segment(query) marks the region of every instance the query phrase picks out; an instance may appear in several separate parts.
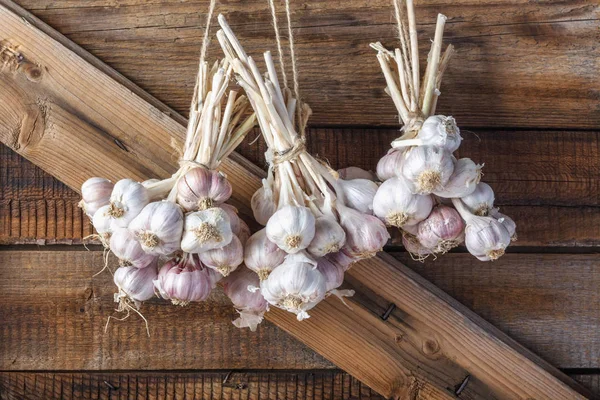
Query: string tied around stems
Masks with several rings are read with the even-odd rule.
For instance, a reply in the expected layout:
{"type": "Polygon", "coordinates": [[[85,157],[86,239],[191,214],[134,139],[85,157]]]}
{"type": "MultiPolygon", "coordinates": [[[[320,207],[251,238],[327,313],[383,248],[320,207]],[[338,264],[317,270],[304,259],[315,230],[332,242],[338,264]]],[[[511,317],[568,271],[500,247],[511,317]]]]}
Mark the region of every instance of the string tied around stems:
{"type": "Polygon", "coordinates": [[[207,170],[211,169],[206,165],[202,163],[192,160],[180,159],[179,162],[180,167],[185,168],[183,167],[196,168],[203,168],[207,170]]]}
{"type": "Polygon", "coordinates": [[[301,153],[306,151],[306,142],[304,136],[298,137],[293,146],[289,148],[282,151],[274,151],[270,149],[266,154],[266,158],[268,163],[273,166],[276,166],[286,161],[292,161],[299,157],[301,153]]]}

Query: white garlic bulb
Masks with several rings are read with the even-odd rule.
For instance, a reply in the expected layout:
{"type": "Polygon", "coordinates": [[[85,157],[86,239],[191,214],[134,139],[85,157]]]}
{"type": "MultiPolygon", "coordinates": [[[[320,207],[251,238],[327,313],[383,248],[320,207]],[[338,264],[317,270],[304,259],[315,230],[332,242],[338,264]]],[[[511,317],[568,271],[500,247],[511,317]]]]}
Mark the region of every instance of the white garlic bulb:
{"type": "Polygon", "coordinates": [[[265,226],[271,217],[276,211],[276,207],[272,191],[266,180],[263,178],[263,186],[256,191],[252,197],[251,202],[251,206],[255,220],[261,225],[265,226]]]}
{"type": "Polygon", "coordinates": [[[191,253],[198,253],[225,246],[231,242],[233,235],[229,217],[223,209],[218,207],[210,208],[209,209],[190,213],[185,216],[184,226],[184,230],[181,242],[181,248],[184,252],[191,253]]]}
{"type": "Polygon", "coordinates": [[[487,184],[483,182],[479,182],[476,186],[475,190],[470,194],[461,198],[461,200],[470,212],[479,216],[487,216],[493,208],[495,197],[493,189],[487,184]]]}
{"type": "Polygon", "coordinates": [[[212,282],[207,269],[203,268],[196,255],[186,254],[181,258],[177,258],[170,260],[162,267],[153,283],[162,298],[169,300],[174,304],[184,306],[192,302],[197,302],[206,300],[214,286],[212,282]]]}
{"type": "Polygon", "coordinates": [[[269,240],[275,243],[283,250],[290,254],[296,253],[308,247],[315,235],[315,218],[310,209],[305,207],[288,205],[281,208],[268,220],[266,227],[266,233],[269,240]]]}
{"type": "Polygon", "coordinates": [[[223,209],[227,214],[229,216],[232,233],[235,235],[239,234],[241,230],[241,225],[243,221],[239,218],[237,208],[228,204],[224,203],[218,206],[223,209]]]}
{"type": "Polygon", "coordinates": [[[307,312],[326,296],[326,283],[324,278],[320,271],[316,268],[316,262],[308,257],[303,253],[289,255],[286,259],[285,262],[271,272],[269,276],[266,280],[261,281],[260,288],[262,294],[266,301],[273,305],[293,313],[297,315],[297,320],[302,320],[309,317],[307,312]]]}
{"type": "Polygon", "coordinates": [[[377,175],[382,182],[386,180],[397,176],[401,176],[401,172],[404,159],[404,151],[402,150],[390,149],[386,155],[379,160],[376,169],[377,175]]]}
{"type": "Polygon", "coordinates": [[[421,244],[426,248],[432,250],[436,253],[444,253],[457,246],[463,241],[464,223],[460,215],[455,209],[442,205],[435,207],[427,219],[419,223],[416,237],[421,244]]]}
{"type": "Polygon", "coordinates": [[[100,237],[103,244],[107,247],[113,230],[112,225],[112,219],[108,213],[109,205],[106,205],[99,208],[93,216],[92,223],[97,232],[100,237]]]}
{"type": "Polygon", "coordinates": [[[470,158],[460,158],[454,165],[454,170],[449,180],[442,190],[438,190],[434,191],[434,194],[443,198],[460,198],[468,195],[474,192],[477,185],[480,181],[482,174],[481,170],[482,166],[474,163],[470,158]]]}
{"type": "Polygon", "coordinates": [[[457,126],[454,118],[450,116],[436,115],[427,118],[423,123],[415,139],[401,140],[397,140],[392,143],[393,148],[399,148],[409,146],[433,146],[442,148],[448,152],[452,153],[458,149],[462,141],[459,128],[457,126]]]}
{"type": "Polygon", "coordinates": [[[439,147],[429,146],[411,147],[406,153],[405,159],[402,168],[402,174],[411,184],[411,191],[418,194],[429,194],[436,191],[442,190],[449,180],[454,170],[454,166],[451,154],[439,147]]]}
{"type": "Polygon", "coordinates": [[[213,249],[200,253],[199,257],[202,263],[208,267],[216,270],[222,275],[226,277],[230,273],[236,269],[243,261],[244,257],[244,250],[241,242],[234,234],[229,244],[220,248],[213,249]]]}
{"type": "Polygon", "coordinates": [[[122,179],[116,183],[110,197],[110,205],[107,213],[113,218],[113,223],[115,227],[127,227],[130,221],[134,219],[149,202],[149,194],[147,190],[142,184],[129,179],[122,179]]]}
{"type": "Polygon", "coordinates": [[[91,219],[99,208],[108,205],[110,201],[110,197],[114,187],[114,184],[110,181],[104,178],[97,177],[93,177],[84,182],[81,188],[82,199],[80,205],[91,219]]]}
{"type": "Polygon", "coordinates": [[[516,223],[511,218],[506,215],[499,212],[497,208],[493,208],[490,212],[490,216],[494,218],[503,225],[508,231],[512,241],[517,241],[516,227],[516,223]]]}
{"type": "Polygon", "coordinates": [[[351,180],[338,180],[338,185],[341,190],[345,205],[366,214],[373,214],[373,199],[378,188],[378,186],[375,182],[365,179],[353,179],[351,180]]]}
{"type": "Polygon", "coordinates": [[[340,223],[346,232],[346,242],[343,248],[344,252],[351,257],[358,260],[373,257],[377,252],[381,251],[383,247],[389,240],[390,236],[384,224],[377,218],[373,216],[361,213],[353,209],[338,204],[338,210],[340,217],[340,223]]]}
{"type": "Polygon", "coordinates": [[[348,180],[357,179],[366,179],[372,181],[377,180],[377,176],[372,172],[356,167],[352,166],[347,168],[339,169],[337,172],[340,179],[348,180]]]}
{"type": "Polygon", "coordinates": [[[144,268],[148,266],[157,259],[157,257],[144,251],[135,234],[127,228],[117,228],[112,234],[110,240],[110,249],[119,260],[119,264],[122,266],[132,266],[138,268],[144,268]]]}
{"type": "Polygon", "coordinates": [[[244,262],[247,268],[253,271],[259,276],[260,280],[266,279],[272,270],[284,262],[286,252],[282,250],[274,243],[269,240],[266,233],[266,228],[264,228],[257,232],[250,237],[247,242],[244,251],[244,262]]]}
{"type": "Polygon", "coordinates": [[[154,286],[153,281],[157,276],[156,262],[154,262],[147,268],[136,268],[132,266],[123,266],[117,269],[114,274],[114,282],[119,289],[119,293],[123,293],[136,303],[151,299],[154,295],[154,286]]]}
{"type": "Polygon", "coordinates": [[[433,205],[433,198],[429,195],[412,194],[408,184],[405,179],[400,177],[388,179],[378,189],[373,201],[373,210],[375,215],[387,225],[401,228],[408,225],[414,225],[425,219],[431,212],[433,205]]]}
{"type": "Polygon", "coordinates": [[[240,317],[233,321],[234,326],[241,328],[249,327],[251,331],[256,331],[257,325],[262,322],[264,314],[268,309],[268,303],[259,291],[250,291],[247,287],[258,287],[260,283],[257,275],[246,268],[239,268],[223,280],[223,290],[230,299],[240,317]]]}
{"type": "Polygon", "coordinates": [[[129,224],[128,229],[133,232],[145,252],[155,255],[168,255],[176,251],[180,248],[180,243],[183,230],[183,213],[180,206],[172,202],[166,201],[150,202],[129,224]]]}
{"type": "Polygon", "coordinates": [[[246,246],[246,244],[252,233],[248,225],[241,218],[240,220],[239,229],[237,232],[233,232],[240,240],[243,246],[246,246]]]}
{"type": "Polygon", "coordinates": [[[177,185],[177,202],[187,211],[203,210],[220,205],[229,199],[232,193],[232,187],[225,176],[221,172],[200,167],[189,170],[178,182],[177,185]]]}
{"type": "Polygon", "coordinates": [[[317,258],[322,257],[330,253],[336,253],[344,246],[346,239],[346,233],[339,223],[333,218],[333,217],[324,215],[317,218],[315,222],[315,235],[307,249],[308,253],[317,258]]]}

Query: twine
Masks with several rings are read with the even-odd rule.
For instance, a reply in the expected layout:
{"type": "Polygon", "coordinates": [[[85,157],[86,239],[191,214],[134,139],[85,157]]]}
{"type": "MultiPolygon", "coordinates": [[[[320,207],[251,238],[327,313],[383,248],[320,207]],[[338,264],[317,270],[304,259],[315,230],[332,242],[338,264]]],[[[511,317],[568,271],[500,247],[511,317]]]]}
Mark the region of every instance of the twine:
{"type": "Polygon", "coordinates": [[[182,159],[178,161],[181,168],[187,167],[196,168],[196,167],[203,168],[207,170],[211,169],[206,165],[202,163],[192,160],[186,160],[182,159]]]}
{"type": "Polygon", "coordinates": [[[209,40],[209,35],[212,18],[216,4],[216,0],[211,0],[210,2],[208,14],[202,43],[200,57],[200,65],[203,64],[206,56],[209,40]]]}
{"type": "Polygon", "coordinates": [[[277,165],[287,161],[292,161],[296,159],[301,153],[306,151],[305,139],[302,137],[297,140],[292,147],[282,151],[277,152],[273,151],[269,151],[266,155],[267,161],[271,166],[277,166],[277,165]]]}
{"type": "Polygon", "coordinates": [[[276,41],[278,49],[279,61],[280,63],[282,76],[283,80],[284,88],[287,88],[288,86],[287,76],[285,70],[285,66],[282,47],[278,24],[274,2],[274,0],[269,0],[269,4],[275,33],[276,37],[276,41]]]}

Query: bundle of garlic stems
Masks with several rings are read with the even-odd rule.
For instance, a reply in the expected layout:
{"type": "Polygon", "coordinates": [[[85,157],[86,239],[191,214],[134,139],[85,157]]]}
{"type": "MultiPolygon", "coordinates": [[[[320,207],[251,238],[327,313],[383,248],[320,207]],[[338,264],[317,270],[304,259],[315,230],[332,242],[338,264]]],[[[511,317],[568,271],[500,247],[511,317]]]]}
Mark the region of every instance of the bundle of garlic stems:
{"type": "Polygon", "coordinates": [[[500,213],[494,206],[494,193],[490,186],[480,181],[482,166],[467,158],[456,159],[453,154],[460,146],[462,139],[459,129],[451,116],[435,115],[442,77],[454,50],[450,44],[442,54],[442,39],[446,16],[438,14],[434,38],[422,82],[420,78],[416,24],[413,1],[406,0],[406,16],[401,15],[400,0],[394,0],[396,15],[401,46],[393,51],[388,50],[380,43],[370,44],[375,50],[387,84],[386,92],[392,99],[397,109],[403,128],[403,135],[392,142],[392,148],[377,164],[377,175],[382,182],[374,198],[373,206],[374,214],[388,225],[401,229],[405,248],[417,259],[422,261],[430,255],[446,252],[464,242],[469,252],[482,261],[495,260],[502,256],[511,241],[516,239],[516,225],[510,218],[500,213]]]}
{"type": "Polygon", "coordinates": [[[225,203],[232,195],[232,188],[225,175],[217,170],[220,164],[240,143],[255,124],[255,115],[250,112],[249,99],[233,90],[228,91],[233,67],[224,59],[210,68],[206,62],[201,61],[196,81],[185,142],[179,169],[172,177],[162,180],[153,179],[140,183],[130,179],[123,179],[114,184],[104,178],[91,178],[83,184],[81,205],[92,221],[101,241],[119,260],[119,267],[114,274],[114,281],[118,288],[115,299],[119,304],[119,311],[136,310],[142,302],[151,298],[157,290],[161,297],[180,305],[206,299],[219,280],[233,271],[243,262],[243,245],[250,234],[249,227],[238,217],[236,208],[225,203]]]}
{"type": "Polygon", "coordinates": [[[266,157],[269,163],[268,177],[263,180],[263,187],[253,195],[252,204],[255,219],[266,227],[252,235],[246,245],[244,259],[246,266],[256,273],[260,282],[249,289],[261,293],[269,304],[296,314],[298,321],[309,317],[307,312],[328,295],[352,295],[352,291],[338,291],[345,272],[352,262],[374,256],[388,240],[389,235],[384,224],[372,215],[372,202],[378,185],[367,179],[343,180],[325,164],[318,161],[306,151],[304,133],[310,112],[308,105],[299,103],[288,88],[281,89],[270,52],[263,53],[267,71],[262,75],[252,57],[248,56],[223,16],[218,18],[222,29],[216,34],[226,57],[234,69],[238,83],[245,91],[254,110],[264,138],[268,146],[266,157]]]}

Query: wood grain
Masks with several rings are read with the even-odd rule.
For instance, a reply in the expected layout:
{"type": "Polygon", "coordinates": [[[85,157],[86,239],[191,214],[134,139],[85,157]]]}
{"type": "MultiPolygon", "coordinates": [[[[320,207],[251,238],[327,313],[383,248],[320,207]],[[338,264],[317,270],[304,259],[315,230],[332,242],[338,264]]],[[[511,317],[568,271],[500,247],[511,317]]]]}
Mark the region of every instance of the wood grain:
{"type": "MultiPolygon", "coordinates": [[[[391,257],[381,256],[356,265],[349,274],[367,293],[360,304],[352,300],[353,312],[337,301],[326,301],[314,310],[312,318],[300,325],[291,314],[278,310],[270,311],[268,319],[318,351],[337,365],[387,397],[401,398],[419,394],[440,399],[454,397],[447,391],[470,374],[472,382],[464,393],[469,398],[516,397],[581,398],[585,390],[560,372],[529,352],[391,257]],[[402,319],[380,320],[381,306],[396,303],[402,319]],[[402,340],[407,325],[418,342],[402,340]]],[[[103,132],[112,131],[135,149],[134,173],[145,174],[145,169],[169,168],[168,158],[157,159],[167,136],[180,137],[181,126],[164,114],[156,115],[156,108],[135,95],[131,85],[123,86],[73,53],[75,46],[69,44],[70,51],[35,27],[44,26],[27,16],[25,21],[5,8],[0,8],[0,33],[17,43],[24,60],[40,66],[43,75],[34,74],[36,84],[32,85],[22,69],[11,75],[5,72],[1,76],[7,87],[5,101],[14,96],[16,107],[10,108],[15,115],[4,122],[9,126],[27,127],[21,135],[7,134],[7,127],[0,129],[0,139],[38,163],[72,187],[89,175],[102,174],[104,162],[114,160],[113,169],[126,162],[116,149],[110,147],[103,132]],[[73,160],[82,152],[69,150],[69,145],[82,146],[88,134],[86,145],[101,150],[86,152],[87,157],[106,156],[97,163],[92,159],[73,160]],[[53,97],[51,101],[46,100],[41,103],[52,107],[32,107],[31,97],[39,93],[53,97]],[[60,72],[74,67],[82,69],[66,74],[60,72]],[[74,125],[83,134],[74,136],[74,125]],[[37,123],[41,118],[52,123],[37,123]],[[77,93],[78,102],[70,102],[77,93]],[[67,108],[76,109],[77,113],[70,113],[67,108]],[[121,127],[117,121],[126,119],[121,127]],[[85,169],[71,167],[85,165],[85,169]],[[19,125],[20,120],[28,123],[19,125]]],[[[250,195],[259,183],[259,179],[239,163],[230,162],[227,171],[240,199],[248,205],[250,195]]],[[[54,33],[54,39],[64,41],[54,33]]]]}
{"type": "MultiPolygon", "coordinates": [[[[600,67],[600,49],[597,45],[598,35],[599,6],[595,1],[583,0],[538,3],[525,0],[484,0],[475,2],[463,0],[427,0],[416,3],[421,59],[423,64],[432,39],[436,14],[440,12],[448,16],[445,41],[455,45],[458,52],[445,76],[438,111],[455,116],[461,125],[474,127],[597,128],[600,124],[600,86],[595,73],[600,67]]],[[[111,1],[107,0],[17,0],[20,4],[118,70],[155,96],[181,113],[186,113],[192,91],[198,51],[208,1],[144,0],[111,1]]],[[[344,1],[315,0],[292,4],[301,92],[315,110],[312,123],[318,125],[397,125],[396,112],[391,101],[383,92],[384,80],[369,43],[380,40],[387,46],[398,46],[392,6],[389,0],[352,0],[344,1]]],[[[225,13],[250,54],[260,56],[265,49],[276,50],[267,3],[263,0],[220,2],[216,11],[225,13]]],[[[214,40],[208,55],[217,57],[220,53],[214,40]]]]}

